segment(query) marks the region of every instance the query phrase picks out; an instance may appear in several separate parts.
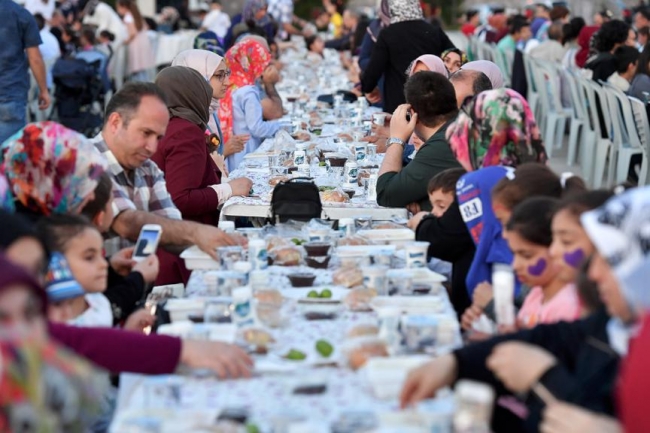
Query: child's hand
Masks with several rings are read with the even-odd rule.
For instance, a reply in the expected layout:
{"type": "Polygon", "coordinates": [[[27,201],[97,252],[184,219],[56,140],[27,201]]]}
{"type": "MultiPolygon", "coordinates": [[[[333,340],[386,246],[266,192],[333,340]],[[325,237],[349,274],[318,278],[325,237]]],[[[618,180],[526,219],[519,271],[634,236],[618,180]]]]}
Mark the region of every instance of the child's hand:
{"type": "Polygon", "coordinates": [[[473,293],[473,303],[483,309],[489,304],[493,297],[493,290],[491,284],[487,282],[483,282],[477,285],[473,293]]]}
{"type": "Polygon", "coordinates": [[[420,223],[423,217],[431,213],[423,211],[416,214],[409,220],[407,224],[408,228],[409,228],[415,231],[420,223]]]}
{"type": "Polygon", "coordinates": [[[149,327],[153,325],[155,321],[155,316],[151,315],[146,309],[139,309],[131,314],[127,319],[124,325],[124,329],[127,330],[139,332],[143,332],[145,328],[149,327]]]}
{"type": "Polygon", "coordinates": [[[146,283],[153,283],[156,279],[158,275],[159,271],[159,260],[155,254],[151,254],[146,258],[138,263],[133,267],[132,271],[141,273],[146,283]]]}
{"type": "Polygon", "coordinates": [[[462,316],[461,321],[461,325],[462,329],[467,330],[471,330],[474,322],[480,317],[483,312],[482,308],[476,305],[473,305],[466,309],[462,316]]]}
{"type": "Polygon", "coordinates": [[[130,247],[121,250],[116,253],[110,257],[110,265],[113,270],[117,273],[122,276],[128,275],[131,271],[133,267],[136,262],[132,258],[134,250],[134,247],[130,247]]]}

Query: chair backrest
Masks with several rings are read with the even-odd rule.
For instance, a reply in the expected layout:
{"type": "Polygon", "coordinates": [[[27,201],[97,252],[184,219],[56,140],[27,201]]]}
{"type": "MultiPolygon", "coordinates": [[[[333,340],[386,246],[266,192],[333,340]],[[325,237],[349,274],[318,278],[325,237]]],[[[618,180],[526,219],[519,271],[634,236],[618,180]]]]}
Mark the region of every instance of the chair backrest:
{"type": "Polygon", "coordinates": [[[536,59],[531,59],[530,62],[532,73],[532,79],[539,97],[541,108],[541,115],[544,116],[551,112],[552,109],[549,95],[550,91],[546,69],[536,59]]]}
{"type": "Polygon", "coordinates": [[[622,111],[622,115],[623,121],[621,126],[626,132],[628,140],[627,142],[631,147],[639,149],[644,148],[639,134],[640,125],[636,124],[632,108],[632,104],[628,96],[619,89],[613,87],[612,91],[617,98],[622,111]]]}
{"type": "Polygon", "coordinates": [[[531,58],[527,53],[523,53],[522,57],[523,57],[525,73],[527,83],[528,93],[531,94],[535,94],[539,91],[535,86],[533,75],[533,66],[531,62],[531,58]]]}
{"type": "MultiPolygon", "coordinates": [[[[609,111],[610,119],[608,123],[611,131],[610,138],[616,146],[629,146],[629,140],[627,130],[623,128],[624,121],[622,109],[616,96],[614,87],[608,83],[604,82],[601,87],[602,93],[606,99],[607,108],[609,111]]],[[[601,100],[601,106],[603,103],[601,100]]]]}
{"type": "Polygon", "coordinates": [[[614,133],[613,129],[615,123],[613,118],[615,114],[611,112],[609,104],[607,95],[602,85],[593,81],[590,81],[590,84],[593,88],[600,104],[599,107],[602,113],[602,116],[606,130],[600,132],[606,134],[606,137],[612,140],[614,139],[613,135],[614,133]]]}
{"type": "Polygon", "coordinates": [[[596,137],[601,137],[601,131],[596,100],[596,94],[595,90],[592,86],[591,80],[589,80],[583,77],[576,76],[578,82],[581,88],[581,94],[586,98],[589,117],[591,128],[596,134],[596,137]]]}
{"type": "Polygon", "coordinates": [[[634,97],[628,96],[633,117],[633,124],[636,124],[638,136],[642,150],[644,151],[646,158],[650,155],[650,122],[648,118],[648,112],[646,109],[646,105],[640,100],[634,97]]]}
{"type": "Polygon", "coordinates": [[[541,67],[545,70],[546,74],[549,103],[552,111],[562,113],[563,109],[561,97],[561,87],[560,83],[561,79],[560,74],[560,68],[556,64],[549,62],[538,62],[541,67]]]}
{"type": "Polygon", "coordinates": [[[588,117],[587,108],[585,107],[584,98],[580,96],[580,89],[578,84],[576,75],[571,71],[563,69],[560,69],[560,73],[562,73],[565,79],[565,82],[569,85],[571,97],[571,105],[573,112],[574,118],[586,121],[589,121],[588,117]]]}

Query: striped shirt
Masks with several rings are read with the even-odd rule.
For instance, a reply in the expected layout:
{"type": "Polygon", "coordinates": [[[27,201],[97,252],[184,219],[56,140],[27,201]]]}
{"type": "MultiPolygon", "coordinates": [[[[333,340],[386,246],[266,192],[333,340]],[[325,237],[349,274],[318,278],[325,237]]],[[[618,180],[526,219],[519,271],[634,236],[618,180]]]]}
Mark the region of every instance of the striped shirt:
{"type": "MultiPolygon", "coordinates": [[[[183,219],[181,213],[174,204],[166,186],[164,174],[152,160],[145,161],[141,166],[130,172],[126,171],[119,163],[100,134],[91,140],[99,152],[103,154],[108,162],[108,172],[111,176],[113,181],[113,209],[115,217],[125,210],[137,210],[152,213],[159,216],[177,220],[183,219]]],[[[133,245],[132,242],[119,238],[116,233],[111,232],[105,245],[108,255],[113,254],[120,249],[133,245]]]]}

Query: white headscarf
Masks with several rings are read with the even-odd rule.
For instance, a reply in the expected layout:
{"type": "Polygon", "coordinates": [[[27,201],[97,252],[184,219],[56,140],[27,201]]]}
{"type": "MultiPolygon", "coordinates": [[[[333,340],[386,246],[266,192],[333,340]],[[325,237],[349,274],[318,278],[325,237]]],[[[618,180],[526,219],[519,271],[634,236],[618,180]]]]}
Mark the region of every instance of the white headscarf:
{"type": "Polygon", "coordinates": [[[405,21],[411,21],[423,19],[422,9],[418,0],[388,0],[388,6],[390,14],[390,23],[393,24],[405,21]]]}
{"type": "Polygon", "coordinates": [[[490,61],[482,60],[475,61],[469,62],[462,66],[461,69],[466,70],[472,70],[481,72],[485,74],[488,78],[492,84],[492,88],[495,89],[504,88],[504,80],[503,75],[499,67],[494,63],[490,61]]]}

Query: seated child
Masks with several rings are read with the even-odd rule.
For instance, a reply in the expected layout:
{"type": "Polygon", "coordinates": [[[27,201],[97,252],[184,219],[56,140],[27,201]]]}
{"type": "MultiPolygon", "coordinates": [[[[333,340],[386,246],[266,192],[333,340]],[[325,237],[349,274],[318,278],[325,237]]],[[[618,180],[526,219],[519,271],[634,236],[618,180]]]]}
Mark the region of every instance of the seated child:
{"type": "Polygon", "coordinates": [[[466,173],[464,169],[460,168],[452,168],[444,171],[431,178],[428,184],[428,189],[429,200],[432,206],[431,213],[423,211],[418,213],[411,218],[408,223],[408,227],[415,230],[424,216],[431,214],[439,218],[444,214],[449,207],[455,200],[456,184],[462,175],[466,173]]]}
{"type": "MultiPolygon", "coordinates": [[[[79,326],[109,327],[113,326],[114,320],[111,303],[104,294],[107,287],[109,265],[103,255],[103,239],[100,233],[85,217],[77,215],[52,215],[41,220],[37,228],[46,246],[50,251],[62,254],[70,268],[71,276],[83,288],[84,294],[68,299],[64,306],[58,305],[59,311],[52,312],[52,316],[61,315],[68,324],[79,326]]],[[[139,330],[151,325],[153,318],[147,319],[146,314],[138,311],[128,317],[124,329],[139,330]]],[[[58,272],[54,267],[51,272],[58,272]]]]}

